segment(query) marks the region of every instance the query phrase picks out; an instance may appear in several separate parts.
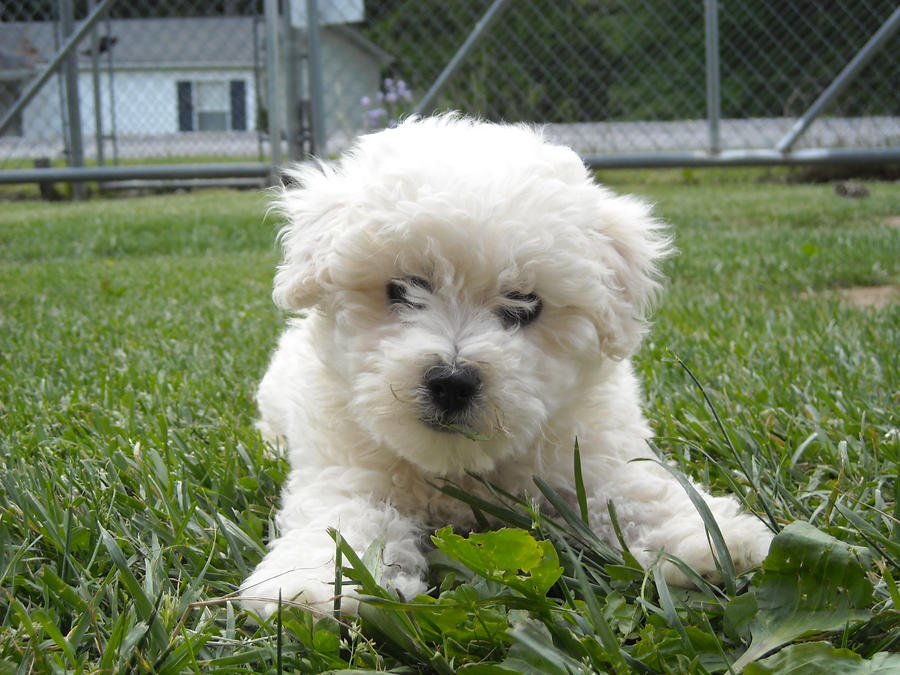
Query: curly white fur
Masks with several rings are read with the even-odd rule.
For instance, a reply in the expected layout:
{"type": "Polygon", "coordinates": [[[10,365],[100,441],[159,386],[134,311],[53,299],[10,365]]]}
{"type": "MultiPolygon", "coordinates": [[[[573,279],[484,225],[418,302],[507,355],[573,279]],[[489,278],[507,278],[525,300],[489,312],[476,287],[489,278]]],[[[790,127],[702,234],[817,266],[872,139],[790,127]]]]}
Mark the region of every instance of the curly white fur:
{"type": "MultiPolygon", "coordinates": [[[[646,564],[663,550],[684,560],[705,576],[716,576],[716,564],[700,517],[682,487],[660,465],[630,460],[653,457],[645,442],[651,434],[640,408],[640,390],[629,360],[646,329],[646,313],[660,286],[657,263],[670,249],[664,229],[641,199],[617,195],[594,182],[574,151],[550,143],[527,127],[487,124],[451,115],[407,121],[396,128],[365,137],[334,166],[298,167],[276,205],[289,220],[281,235],[285,258],[275,277],[274,300],[288,310],[310,310],[307,318],[293,320],[282,338],[259,389],[260,427],[268,440],[285,444],[291,468],[269,552],[241,588],[244,605],[264,615],[272,612],[279,596],[315,605],[332,600],[335,544],[325,531],[334,526],[356,551],[363,552],[376,537],[383,537],[387,579],[405,598],[426,590],[424,545],[429,531],[440,525],[475,526],[469,508],[429,487],[428,480],[448,476],[477,491],[465,471],[480,472],[512,493],[536,493],[531,476],[538,475],[562,492],[572,494],[574,442],[578,438],[594,528],[615,544],[606,504],[612,499],[629,548],[646,564]],[[436,395],[426,375],[436,366],[451,374],[453,403],[445,402],[442,379],[436,395]],[[465,371],[463,385],[452,374],[465,371]]],[[[705,496],[739,569],[759,564],[772,536],[757,518],[741,513],[734,498],[705,496]]],[[[679,585],[687,582],[676,566],[664,562],[666,578],[679,585]]],[[[351,597],[343,602],[344,611],[356,610],[351,597]]]]}

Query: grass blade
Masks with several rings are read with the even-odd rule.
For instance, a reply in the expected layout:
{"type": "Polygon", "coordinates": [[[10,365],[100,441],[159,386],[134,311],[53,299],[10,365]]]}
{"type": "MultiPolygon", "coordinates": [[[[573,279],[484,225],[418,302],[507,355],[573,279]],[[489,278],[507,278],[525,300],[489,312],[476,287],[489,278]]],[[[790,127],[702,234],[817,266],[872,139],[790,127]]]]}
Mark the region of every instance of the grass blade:
{"type": "Polygon", "coordinates": [[[620,555],[593,532],[585,523],[580,514],[575,512],[558,492],[538,475],[532,477],[535,484],[550,504],[573,530],[580,537],[586,542],[590,543],[591,548],[611,562],[620,562],[620,555]]]}
{"type": "Polygon", "coordinates": [[[625,662],[621,647],[603,613],[594,591],[589,582],[581,561],[568,544],[563,542],[566,553],[570,560],[574,576],[578,583],[582,598],[585,602],[593,625],[602,646],[615,672],[624,674],[631,672],[625,662]]]}
{"type": "Polygon", "coordinates": [[[142,620],[148,623],[148,629],[155,648],[161,651],[167,648],[168,637],[164,628],[159,620],[157,612],[153,602],[146,596],[142,587],[132,573],[122,552],[115,540],[109,532],[101,526],[99,526],[102,542],[108,554],[118,570],[120,578],[128,591],[142,620]]]}
{"type": "Polygon", "coordinates": [[[676,631],[681,638],[686,653],[692,658],[696,656],[696,652],[694,649],[689,637],[674,605],[668,585],[660,565],[654,565],[652,569],[652,575],[656,586],[660,604],[664,616],[668,625],[676,631]]]}
{"type": "Polygon", "coordinates": [[[576,493],[576,497],[584,524],[590,528],[589,512],[588,512],[586,492],[583,479],[579,444],[576,437],[573,456],[574,470],[574,478],[576,493]]]}
{"type": "Polygon", "coordinates": [[[736,595],[736,570],[721,531],[707,503],[687,478],[677,469],[657,460],[646,460],[654,461],[668,471],[681,485],[688,495],[703,521],[707,533],[713,547],[714,559],[722,577],[728,595],[736,595]]]}
{"type": "MultiPolygon", "coordinates": [[[[712,415],[721,435],[730,451],[734,460],[743,474],[751,484],[756,494],[761,495],[765,494],[757,482],[753,480],[752,475],[744,464],[716,408],[704,387],[688,365],[678,356],[674,355],[675,360],[685,371],[700,391],[706,404],[712,415]]],[[[763,499],[761,504],[774,531],[778,530],[777,521],[767,500],[763,499]]],[[[735,493],[745,504],[749,508],[741,492],[735,493]]]]}

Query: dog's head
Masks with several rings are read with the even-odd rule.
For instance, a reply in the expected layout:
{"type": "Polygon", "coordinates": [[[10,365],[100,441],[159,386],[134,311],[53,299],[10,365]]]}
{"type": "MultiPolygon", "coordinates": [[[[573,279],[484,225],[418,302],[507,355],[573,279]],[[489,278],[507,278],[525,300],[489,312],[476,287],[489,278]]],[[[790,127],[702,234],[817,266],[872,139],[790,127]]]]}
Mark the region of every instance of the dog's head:
{"type": "Polygon", "coordinates": [[[334,166],[300,167],[290,176],[298,187],[284,189],[277,205],[289,220],[281,235],[285,258],[276,275],[274,298],[286,310],[310,309],[322,315],[311,335],[319,355],[346,393],[350,415],[384,447],[430,471],[443,474],[490,470],[498,459],[534,443],[557,412],[574,404],[595,376],[601,359],[625,359],[640,343],[650,302],[658,289],[657,263],[669,244],[645,202],[616,194],[596,184],[573,150],[548,143],[527,127],[488,124],[452,116],[407,121],[399,126],[364,138],[334,166]]]}

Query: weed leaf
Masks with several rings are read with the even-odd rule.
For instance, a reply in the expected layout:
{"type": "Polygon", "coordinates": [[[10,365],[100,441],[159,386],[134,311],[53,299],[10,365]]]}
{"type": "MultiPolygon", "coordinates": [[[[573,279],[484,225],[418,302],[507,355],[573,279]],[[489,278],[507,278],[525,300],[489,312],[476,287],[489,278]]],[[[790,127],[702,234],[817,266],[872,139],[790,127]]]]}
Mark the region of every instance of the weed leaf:
{"type": "Polygon", "coordinates": [[[849,623],[867,619],[871,613],[866,608],[872,601],[873,587],[866,577],[866,570],[871,566],[871,557],[867,549],[846,544],[804,522],[794,522],[775,537],[756,583],[755,595],[759,613],[748,623],[752,637],[750,648],[734,663],[733,670],[738,671],[769,652],[810,632],[841,630],[849,623]]]}
{"type": "Polygon", "coordinates": [[[812,642],[788,646],[774,655],[748,665],[744,672],[748,675],[761,675],[790,673],[792,675],[818,675],[822,673],[840,673],[844,675],[862,675],[880,673],[900,672],[900,655],[881,652],[867,660],[847,649],[836,648],[827,642],[812,642]]]}
{"type": "Polygon", "coordinates": [[[525,530],[506,528],[492,532],[471,534],[467,539],[453,533],[451,527],[445,527],[435,533],[432,539],[436,546],[447,555],[465,564],[468,568],[487,579],[498,582],[516,590],[527,596],[543,597],[562,575],[563,569],[560,565],[556,551],[549,541],[537,541],[525,530]]]}
{"type": "Polygon", "coordinates": [[[573,673],[590,673],[588,668],[560,650],[553,643],[552,638],[544,625],[532,619],[524,618],[517,622],[509,632],[514,641],[509,657],[502,664],[516,672],[546,673],[556,675],[569,675],[573,673]]]}

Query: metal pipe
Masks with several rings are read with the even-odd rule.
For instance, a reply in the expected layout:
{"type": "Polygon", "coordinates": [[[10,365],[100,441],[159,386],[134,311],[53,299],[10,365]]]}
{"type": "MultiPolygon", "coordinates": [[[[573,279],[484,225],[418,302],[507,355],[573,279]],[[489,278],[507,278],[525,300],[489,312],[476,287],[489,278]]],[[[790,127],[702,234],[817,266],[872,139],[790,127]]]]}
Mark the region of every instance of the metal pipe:
{"type": "Polygon", "coordinates": [[[871,149],[803,149],[788,153],[782,153],[773,149],[763,150],[750,149],[726,150],[714,155],[703,151],[691,152],[672,152],[594,155],[582,156],[584,163],[592,169],[607,168],[666,168],[689,167],[717,167],[799,165],[816,165],[829,164],[838,165],[900,162],[900,147],[871,149]]]}
{"type": "Polygon", "coordinates": [[[776,149],[781,152],[788,152],[800,137],[826,106],[828,106],[855,77],[858,73],[887,41],[900,26],[900,7],[893,13],[839,74],[799,120],[795,123],[790,132],[777,143],[776,149]]]}
{"type": "Polygon", "coordinates": [[[285,88],[284,93],[286,113],[284,125],[287,142],[287,160],[296,161],[300,159],[301,150],[300,133],[300,120],[298,114],[300,110],[299,73],[300,51],[298,47],[298,31],[291,26],[290,17],[286,15],[284,24],[285,38],[286,43],[283,48],[285,67],[285,88]]]}
{"type": "MultiPolygon", "coordinates": [[[[78,63],[78,52],[70,51],[63,64],[61,73],[64,75],[66,107],[68,121],[67,148],[68,152],[67,161],[68,165],[75,168],[84,167],[83,133],[81,120],[78,63]]],[[[60,0],[60,15],[61,31],[64,39],[69,37],[74,31],[74,0],[60,0]]],[[[76,199],[83,199],[85,195],[82,185],[77,184],[71,184],[72,196],[76,199]]]]}
{"type": "Polygon", "coordinates": [[[326,145],[327,133],[325,120],[323,75],[319,29],[319,14],[317,0],[306,0],[309,83],[311,127],[311,150],[313,154],[324,156],[326,152],[326,145]]]}
{"type": "Polygon", "coordinates": [[[705,0],[706,73],[707,97],[707,112],[709,132],[709,152],[715,154],[721,151],[720,127],[721,111],[721,90],[719,52],[719,43],[718,0],[705,0]]]}
{"type": "Polygon", "coordinates": [[[118,0],[101,0],[100,4],[92,11],[80,26],[65,42],[55,56],[39,75],[31,82],[17,101],[6,113],[0,121],[0,135],[10,125],[12,121],[37,94],[45,83],[53,74],[62,62],[92,28],[107,9],[118,0]]]}
{"type": "Polygon", "coordinates": [[[438,77],[432,86],[416,106],[414,110],[414,114],[422,114],[431,107],[432,102],[465,60],[490,27],[499,17],[509,4],[510,0],[495,0],[477,23],[472,31],[459,49],[438,77]]]}
{"type": "MultiPolygon", "coordinates": [[[[106,53],[107,57],[108,91],[110,122],[110,132],[109,137],[112,143],[113,164],[119,164],[118,147],[118,140],[116,110],[115,81],[113,57],[114,53],[114,49],[108,49],[106,53]]],[[[109,14],[107,14],[105,19],[107,36],[112,36],[112,26],[109,14]]]]}
{"type": "Polygon", "coordinates": [[[71,168],[61,168],[10,170],[0,171],[0,184],[47,182],[78,182],[93,181],[106,182],[141,179],[188,179],[193,178],[260,177],[264,178],[270,175],[271,167],[269,163],[261,162],[236,163],[153,165],[114,166],[71,168]]]}
{"type": "MultiPolygon", "coordinates": [[[[99,165],[104,165],[104,146],[102,116],[102,97],[100,81],[99,56],[99,42],[98,32],[96,26],[92,29],[90,38],[91,50],[91,68],[93,91],[95,145],[96,151],[96,160],[99,165]]],[[[93,10],[96,0],[89,0],[89,9],[93,10]]]]}
{"type": "MultiPolygon", "coordinates": [[[[765,166],[792,165],[840,165],[900,162],[900,147],[871,149],[802,149],[786,154],[771,149],[765,150],[748,149],[723,151],[717,154],[711,154],[703,151],[623,154],[586,155],[581,159],[591,169],[765,166]]],[[[246,163],[148,165],[34,169],[0,171],[0,184],[90,181],[108,182],[138,179],[177,179],[194,178],[257,177],[264,178],[270,176],[271,166],[267,162],[246,163]]]]}
{"type": "Polygon", "coordinates": [[[280,73],[279,66],[279,15],[278,0],[265,0],[264,10],[265,14],[267,78],[267,91],[268,121],[270,148],[270,179],[275,182],[282,162],[281,143],[282,130],[281,119],[280,73]]]}
{"type": "Polygon", "coordinates": [[[253,65],[254,79],[255,109],[255,125],[257,141],[257,153],[259,158],[263,159],[263,131],[259,120],[260,108],[260,102],[263,100],[260,83],[262,79],[260,75],[261,71],[260,57],[259,23],[258,5],[257,5],[253,19],[252,27],[253,37],[253,65]]]}

